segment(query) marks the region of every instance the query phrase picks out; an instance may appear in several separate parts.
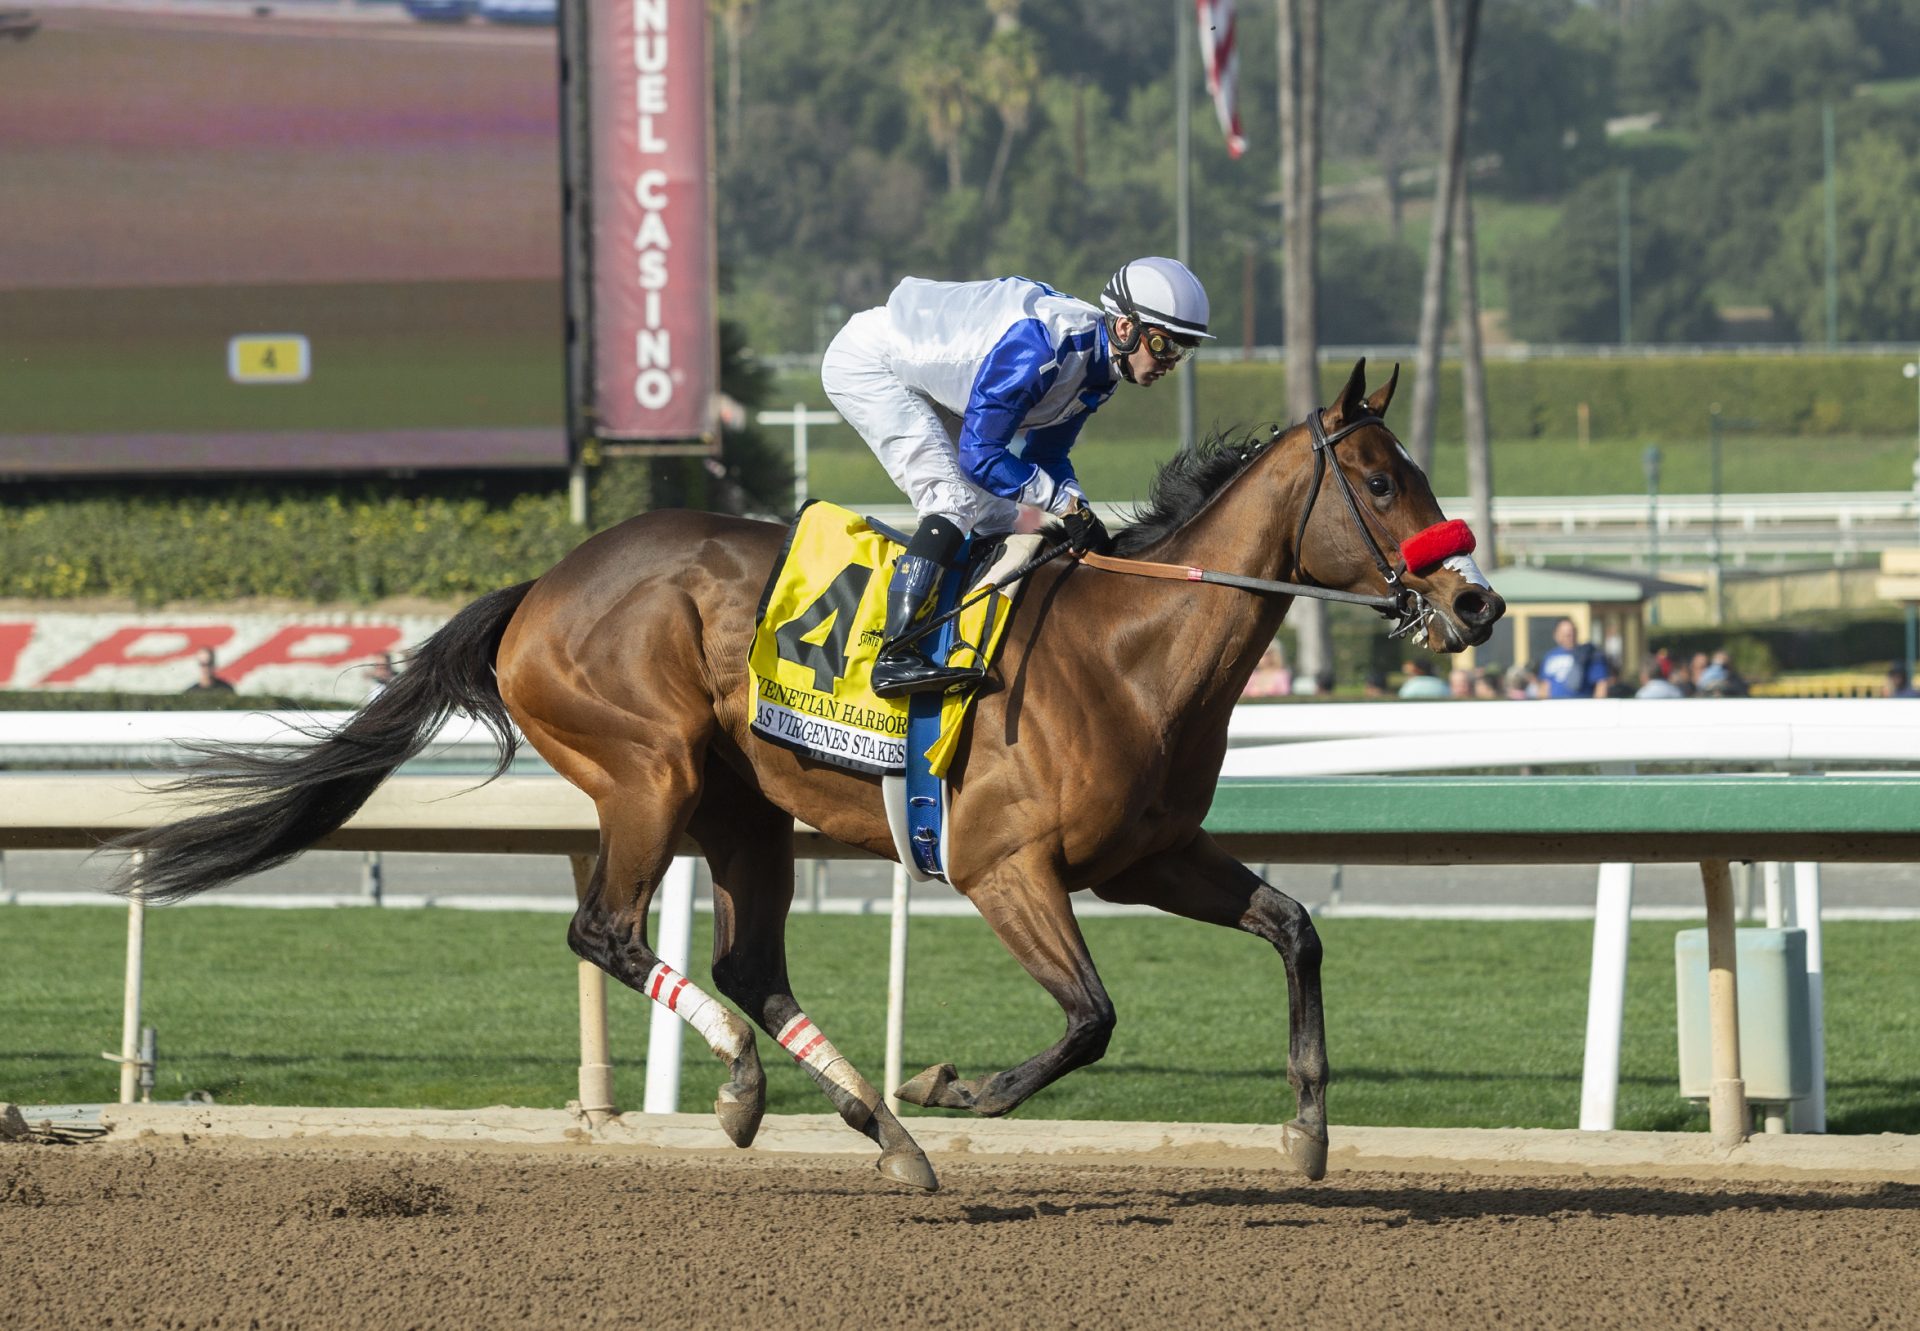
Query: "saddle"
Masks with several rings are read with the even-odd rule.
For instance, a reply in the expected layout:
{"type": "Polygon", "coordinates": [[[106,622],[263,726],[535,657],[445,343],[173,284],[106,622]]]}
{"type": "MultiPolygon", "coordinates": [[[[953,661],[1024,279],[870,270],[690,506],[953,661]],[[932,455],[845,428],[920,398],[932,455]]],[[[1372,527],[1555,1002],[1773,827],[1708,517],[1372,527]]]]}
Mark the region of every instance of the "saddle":
{"type": "MultiPolygon", "coordinates": [[[[837,505],[813,500],[800,511],[761,598],[749,661],[757,695],[752,731],[769,741],[818,761],[873,775],[905,773],[910,699],[883,699],[871,692],[871,667],[883,640],[887,584],[906,537],[837,505]]],[[[942,662],[989,667],[1014,607],[1010,590],[985,596],[967,607],[930,646],[942,662]]],[[[939,720],[938,736],[924,751],[937,777],[946,772],[971,695],[924,695],[939,720]]],[[[1007,544],[998,540],[971,544],[965,568],[947,573],[938,603],[942,612],[957,603],[960,589],[978,584],[981,572],[1003,563],[1007,544]]]]}

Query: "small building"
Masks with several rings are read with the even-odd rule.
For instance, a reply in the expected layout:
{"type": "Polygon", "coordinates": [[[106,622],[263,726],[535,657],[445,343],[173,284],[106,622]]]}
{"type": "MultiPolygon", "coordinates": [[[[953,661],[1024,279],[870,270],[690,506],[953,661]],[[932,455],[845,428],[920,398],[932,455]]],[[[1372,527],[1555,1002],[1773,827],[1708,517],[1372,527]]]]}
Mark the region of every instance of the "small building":
{"type": "Polygon", "coordinates": [[[1488,574],[1494,588],[1507,602],[1507,611],[1487,643],[1461,655],[1469,667],[1531,665],[1553,647],[1553,630],[1560,618],[1572,619],[1581,642],[1597,642],[1626,676],[1636,676],[1648,644],[1647,603],[1656,596],[1698,592],[1696,587],[1632,571],[1583,567],[1519,565],[1500,568],[1488,574]]]}

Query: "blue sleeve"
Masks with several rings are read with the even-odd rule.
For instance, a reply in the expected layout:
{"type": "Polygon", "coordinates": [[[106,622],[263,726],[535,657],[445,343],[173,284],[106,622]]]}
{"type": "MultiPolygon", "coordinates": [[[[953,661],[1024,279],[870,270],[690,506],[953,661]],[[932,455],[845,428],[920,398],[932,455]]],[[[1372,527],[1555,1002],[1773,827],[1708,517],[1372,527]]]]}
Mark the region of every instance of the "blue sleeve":
{"type": "Polygon", "coordinates": [[[1023,452],[1024,457],[1052,477],[1057,486],[1078,481],[1068,455],[1091,411],[1083,410],[1071,418],[1053,425],[1029,431],[1027,445],[1023,452]]]}
{"type": "Polygon", "coordinates": [[[1027,319],[1009,328],[985,359],[973,383],[957,448],[962,471],[973,484],[1003,498],[1018,499],[1039,468],[1013,455],[1009,449],[1025,418],[1053,384],[1059,370],[1056,353],[1040,320],[1027,319]]]}

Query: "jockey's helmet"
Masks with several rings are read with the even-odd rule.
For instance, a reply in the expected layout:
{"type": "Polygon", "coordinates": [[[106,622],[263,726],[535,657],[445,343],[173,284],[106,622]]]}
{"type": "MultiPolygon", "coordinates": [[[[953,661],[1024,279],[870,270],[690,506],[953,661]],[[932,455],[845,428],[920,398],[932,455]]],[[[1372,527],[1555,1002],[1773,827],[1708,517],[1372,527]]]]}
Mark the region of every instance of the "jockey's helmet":
{"type": "Polygon", "coordinates": [[[1207,331],[1210,312],[1209,300],[1202,284],[1183,263],[1167,257],[1146,257],[1130,262],[1114,273],[1101,294],[1101,305],[1108,315],[1130,319],[1134,330],[1124,346],[1116,341],[1117,348],[1124,354],[1134,351],[1143,328],[1149,324],[1163,329],[1190,345],[1213,336],[1207,331]]]}

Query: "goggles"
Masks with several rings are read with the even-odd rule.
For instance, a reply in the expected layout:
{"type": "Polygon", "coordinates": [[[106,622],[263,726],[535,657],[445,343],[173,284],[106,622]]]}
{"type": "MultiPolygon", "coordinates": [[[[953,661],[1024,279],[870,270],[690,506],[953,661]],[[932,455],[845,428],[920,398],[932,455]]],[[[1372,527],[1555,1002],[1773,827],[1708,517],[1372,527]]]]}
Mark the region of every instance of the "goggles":
{"type": "Polygon", "coordinates": [[[1176,341],[1172,335],[1160,329],[1149,327],[1141,334],[1141,342],[1155,361],[1165,365],[1176,365],[1190,354],[1195,348],[1176,341]]]}

